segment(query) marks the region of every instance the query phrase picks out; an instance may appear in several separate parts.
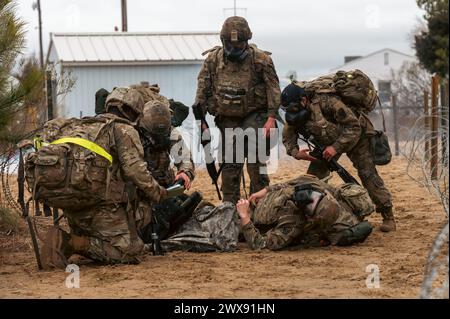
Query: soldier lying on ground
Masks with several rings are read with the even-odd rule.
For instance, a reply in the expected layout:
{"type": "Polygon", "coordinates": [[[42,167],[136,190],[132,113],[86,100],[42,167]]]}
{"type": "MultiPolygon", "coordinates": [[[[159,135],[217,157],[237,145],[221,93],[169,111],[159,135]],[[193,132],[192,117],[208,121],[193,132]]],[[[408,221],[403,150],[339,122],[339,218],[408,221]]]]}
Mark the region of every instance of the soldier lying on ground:
{"type": "Polygon", "coordinates": [[[237,245],[240,226],[237,214],[241,220],[242,231],[247,242],[252,249],[258,249],[267,248],[273,250],[277,250],[290,246],[305,243],[311,245],[350,245],[356,243],[363,242],[371,232],[372,227],[364,218],[373,212],[374,206],[365,189],[355,184],[344,184],[338,187],[333,187],[311,175],[304,175],[288,182],[270,186],[250,196],[249,200],[239,200],[236,206],[229,202],[225,202],[216,207],[209,203],[202,203],[190,219],[171,236],[162,242],[163,246],[166,250],[185,250],[201,252],[210,251],[233,251],[237,245]]]}
{"type": "Polygon", "coordinates": [[[310,175],[304,175],[285,183],[270,186],[250,196],[249,200],[240,200],[236,206],[241,222],[243,234],[249,246],[253,249],[267,248],[273,250],[277,250],[302,243],[312,245],[350,245],[356,243],[363,242],[371,232],[372,226],[363,218],[373,212],[374,206],[367,193],[363,188],[355,184],[345,184],[338,187],[334,187],[310,175]]]}

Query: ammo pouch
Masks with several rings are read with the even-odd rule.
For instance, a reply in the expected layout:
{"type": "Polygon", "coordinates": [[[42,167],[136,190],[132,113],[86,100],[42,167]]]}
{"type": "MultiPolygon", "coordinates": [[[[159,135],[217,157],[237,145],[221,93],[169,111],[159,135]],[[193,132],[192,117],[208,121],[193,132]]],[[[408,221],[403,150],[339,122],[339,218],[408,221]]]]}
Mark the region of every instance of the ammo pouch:
{"type": "Polygon", "coordinates": [[[230,117],[245,117],[248,113],[248,100],[246,90],[241,88],[222,87],[219,91],[217,99],[218,105],[217,114],[220,115],[230,117]]]}
{"type": "Polygon", "coordinates": [[[387,135],[382,131],[375,131],[375,135],[370,137],[370,149],[374,164],[377,165],[386,165],[390,163],[392,158],[392,155],[387,135]]]}
{"type": "Polygon", "coordinates": [[[352,213],[358,217],[358,219],[363,220],[367,216],[374,212],[375,207],[366,189],[357,184],[349,183],[341,185],[337,188],[335,195],[338,200],[345,203],[351,209],[352,213]]]}

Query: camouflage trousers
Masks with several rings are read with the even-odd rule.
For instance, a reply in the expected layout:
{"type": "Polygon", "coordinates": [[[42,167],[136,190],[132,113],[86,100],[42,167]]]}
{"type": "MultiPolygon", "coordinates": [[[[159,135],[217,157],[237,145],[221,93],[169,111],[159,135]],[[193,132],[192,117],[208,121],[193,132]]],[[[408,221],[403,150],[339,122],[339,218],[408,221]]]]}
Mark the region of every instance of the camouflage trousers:
{"type": "MultiPolygon", "coordinates": [[[[118,263],[133,263],[138,262],[137,257],[143,252],[144,246],[144,242],[137,236],[136,227],[140,228],[139,221],[136,226],[136,220],[133,220],[135,226],[129,226],[126,205],[120,204],[106,204],[79,211],[65,211],[69,226],[73,234],[80,236],[84,236],[89,238],[89,250],[79,253],[98,262],[113,264],[118,263]]],[[[133,216],[139,215],[137,211],[133,216]]]]}
{"type": "MultiPolygon", "coordinates": [[[[391,194],[385,185],[383,180],[379,175],[370,152],[370,145],[368,137],[361,137],[357,144],[347,155],[352,162],[354,167],[356,168],[361,181],[363,185],[367,190],[370,197],[376,206],[377,212],[382,212],[392,207],[392,198],[391,194]]],[[[307,173],[316,176],[321,179],[327,177],[330,173],[327,167],[323,162],[318,161],[316,162],[312,162],[309,167],[307,173]]]]}
{"type": "MultiPolygon", "coordinates": [[[[216,125],[219,129],[222,135],[221,148],[221,158],[220,162],[224,163],[222,171],[222,184],[223,200],[236,203],[240,197],[240,186],[243,173],[244,162],[241,156],[247,160],[247,169],[250,179],[250,193],[256,192],[269,185],[270,181],[266,171],[266,165],[264,159],[259,158],[258,153],[260,146],[258,142],[258,129],[262,128],[267,120],[267,115],[263,113],[252,113],[243,119],[216,117],[216,125]],[[255,134],[254,137],[242,137],[242,134],[236,134],[231,143],[227,143],[225,132],[227,128],[230,129],[240,128],[245,132],[247,129],[250,134],[255,134]],[[243,148],[238,146],[237,138],[244,138],[243,148]]],[[[269,155],[271,145],[267,142],[265,154],[269,155]]]]}

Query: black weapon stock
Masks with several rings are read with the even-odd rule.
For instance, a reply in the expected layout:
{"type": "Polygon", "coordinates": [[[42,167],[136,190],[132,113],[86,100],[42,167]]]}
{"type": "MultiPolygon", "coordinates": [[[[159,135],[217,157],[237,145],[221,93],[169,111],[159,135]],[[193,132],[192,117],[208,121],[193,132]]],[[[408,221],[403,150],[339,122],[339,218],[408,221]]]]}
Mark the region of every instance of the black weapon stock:
{"type": "Polygon", "coordinates": [[[212,182],[215,186],[216,190],[219,200],[223,200],[218,185],[218,179],[220,175],[223,168],[223,163],[220,165],[219,170],[217,170],[214,159],[213,159],[210,148],[211,148],[210,143],[211,142],[210,138],[202,138],[207,129],[209,132],[209,127],[199,105],[192,106],[195,119],[201,122],[200,126],[201,132],[201,142],[205,155],[205,159],[207,170],[212,182]]]}
{"type": "Polygon", "coordinates": [[[33,251],[34,249],[37,265],[39,270],[43,269],[41,262],[39,247],[37,238],[33,222],[29,214],[29,201],[25,204],[24,193],[24,183],[25,179],[24,170],[24,161],[23,156],[22,149],[19,149],[19,156],[18,179],[18,201],[20,206],[22,210],[22,217],[26,220],[29,230],[32,241],[33,251]]]}
{"type": "Polygon", "coordinates": [[[338,162],[334,157],[328,161],[323,158],[323,153],[326,148],[313,139],[305,140],[303,141],[307,142],[309,147],[313,146],[313,150],[310,153],[311,156],[316,158],[324,162],[327,166],[330,171],[336,171],[342,180],[346,183],[352,183],[360,185],[358,181],[341,165],[338,162]]]}

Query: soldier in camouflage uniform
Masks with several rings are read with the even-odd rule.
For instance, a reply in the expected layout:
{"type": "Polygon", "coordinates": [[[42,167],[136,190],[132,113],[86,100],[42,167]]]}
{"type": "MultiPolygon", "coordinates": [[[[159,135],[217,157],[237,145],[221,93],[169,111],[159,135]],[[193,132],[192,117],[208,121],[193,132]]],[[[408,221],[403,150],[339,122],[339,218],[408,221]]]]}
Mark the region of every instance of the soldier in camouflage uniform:
{"type": "Polygon", "coordinates": [[[371,225],[362,219],[375,209],[366,191],[360,192],[362,188],[357,185],[351,185],[352,189],[362,194],[356,202],[353,196],[342,197],[340,189],[333,187],[311,175],[304,175],[285,183],[269,186],[257,193],[252,195],[248,200],[241,199],[237,204],[237,210],[241,219],[242,231],[249,246],[253,249],[266,249],[277,250],[307,242],[311,244],[328,244],[345,246],[364,241],[372,229],[371,225]],[[351,198],[352,202],[347,201],[351,198]]]}
{"type": "MultiPolygon", "coordinates": [[[[67,260],[72,254],[76,253],[104,263],[130,263],[138,262],[137,257],[144,251],[144,244],[138,235],[138,230],[146,226],[151,220],[149,205],[142,201],[135,211],[128,200],[118,202],[104,201],[95,206],[80,210],[65,210],[64,213],[67,218],[71,233],[67,233],[58,227],[54,227],[48,232],[42,251],[42,260],[44,268],[63,267],[67,264],[67,260]]],[[[144,104],[141,96],[132,90],[123,88],[116,88],[108,97],[106,101],[106,113],[98,116],[116,120],[112,125],[109,132],[110,145],[105,148],[112,156],[112,180],[126,181],[129,185],[128,189],[136,188],[146,196],[148,202],[159,202],[166,194],[166,189],[159,185],[148,170],[144,158],[144,151],[137,132],[132,124],[141,112],[144,104]]]]}
{"type": "Polygon", "coordinates": [[[168,106],[160,101],[154,100],[145,104],[142,116],[138,122],[138,128],[144,148],[144,156],[147,166],[153,177],[157,180],[159,184],[165,187],[172,185],[175,181],[180,179],[184,181],[185,188],[189,189],[195,176],[195,169],[191,154],[184,141],[182,136],[177,129],[171,126],[171,114],[168,106]],[[171,164],[170,155],[174,157],[174,163],[177,170],[176,175],[170,165],[171,164]]]}
{"type": "Polygon", "coordinates": [[[370,137],[375,133],[374,128],[368,117],[363,113],[357,115],[349,106],[345,105],[337,95],[329,94],[307,94],[305,90],[294,84],[290,84],[282,92],[282,103],[284,107],[294,104],[299,108],[309,109],[311,116],[304,125],[286,124],[283,130],[283,142],[289,155],[299,160],[306,160],[311,161],[307,173],[323,178],[329,175],[329,171],[325,163],[316,160],[308,154],[308,149],[299,150],[298,140],[299,134],[313,137],[326,148],[322,156],[328,160],[336,156],[338,158],[341,154],[346,153],[356,169],[363,185],[368,191],[371,198],[376,206],[376,211],[382,214],[383,220],[380,230],[388,232],[396,229],[392,199],[391,195],[378,173],[370,151],[370,137]]]}
{"type": "MultiPolygon", "coordinates": [[[[225,128],[233,128],[252,129],[258,134],[259,129],[263,128],[265,137],[270,136],[270,129],[276,127],[276,117],[280,102],[280,94],[279,81],[270,54],[257,48],[255,44],[248,44],[248,40],[253,36],[247,22],[243,17],[234,16],[227,19],[224,23],[220,35],[223,46],[217,46],[204,53],[208,55],[202,67],[198,77],[198,84],[195,105],[200,108],[204,116],[208,112],[215,117],[215,123],[222,133],[222,162],[225,162],[225,128]]],[[[234,156],[232,162],[225,163],[222,173],[222,188],[224,201],[230,201],[234,203],[240,198],[240,181],[243,171],[243,163],[238,163],[234,156]]],[[[247,163],[247,170],[251,179],[250,187],[252,192],[256,192],[269,184],[269,177],[264,171],[266,166],[256,157],[256,163],[247,163]]],[[[248,145],[245,145],[244,155],[248,158],[248,145]]],[[[255,140],[257,153],[260,147],[255,140]]],[[[235,149],[233,155],[237,154],[235,149]]]]}

